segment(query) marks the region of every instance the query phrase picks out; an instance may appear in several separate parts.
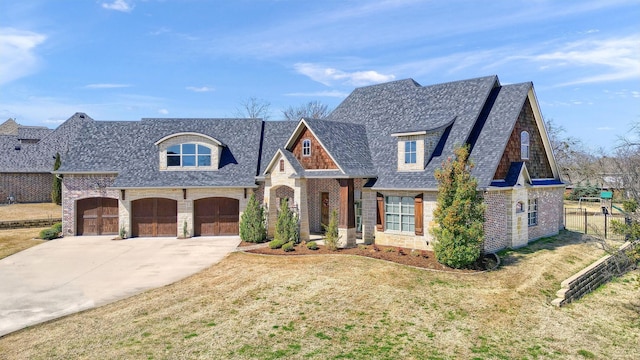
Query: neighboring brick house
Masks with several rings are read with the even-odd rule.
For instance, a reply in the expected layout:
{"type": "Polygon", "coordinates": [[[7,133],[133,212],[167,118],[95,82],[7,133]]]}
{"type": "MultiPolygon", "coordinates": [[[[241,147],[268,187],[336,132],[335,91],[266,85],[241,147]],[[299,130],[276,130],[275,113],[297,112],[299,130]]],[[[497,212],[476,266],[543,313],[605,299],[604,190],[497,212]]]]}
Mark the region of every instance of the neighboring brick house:
{"type": "Polygon", "coordinates": [[[369,242],[420,249],[431,249],[437,191],[434,173],[459,145],[470,144],[473,171],[487,206],[484,251],[491,252],[504,248],[522,246],[534,239],[555,234],[563,227],[562,196],[564,192],[531,82],[501,86],[497,75],[424,87],[409,79],[355,89],[326,119],[302,119],[298,122],[245,119],[144,119],[139,122],[94,122],[85,124],[82,137],[72,148],[59,173],[63,175],[64,234],[116,234],[120,229],[133,236],[161,236],[238,234],[238,220],[252,191],[268,209],[268,234],[273,235],[279,201],[286,198],[299,215],[301,239],[308,239],[311,233],[321,232],[332,210],[338,210],[341,246],[353,246],[358,236],[369,242]]]}
{"type": "Polygon", "coordinates": [[[52,172],[56,153],[60,153],[63,160],[70,143],[74,142],[82,124],[92,120],[83,114],[75,114],[54,130],[45,127],[27,126],[19,125],[14,119],[9,119],[0,125],[0,203],[6,202],[8,197],[12,197],[15,201],[23,203],[44,202],[50,202],[53,179],[52,172]]]}

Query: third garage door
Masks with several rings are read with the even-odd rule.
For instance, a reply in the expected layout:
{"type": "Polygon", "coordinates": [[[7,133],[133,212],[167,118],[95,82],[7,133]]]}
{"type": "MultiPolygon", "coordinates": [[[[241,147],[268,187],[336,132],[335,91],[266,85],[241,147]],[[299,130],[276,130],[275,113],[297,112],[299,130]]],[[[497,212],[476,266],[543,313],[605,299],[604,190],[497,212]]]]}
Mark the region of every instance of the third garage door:
{"type": "Polygon", "coordinates": [[[133,223],[132,232],[132,236],[156,237],[173,236],[177,236],[177,201],[169,199],[159,198],[148,198],[132,201],[132,217],[133,223]]]}
{"type": "Polygon", "coordinates": [[[199,199],[194,202],[194,213],[195,227],[194,231],[196,236],[239,235],[239,200],[230,198],[218,197],[199,199]]]}

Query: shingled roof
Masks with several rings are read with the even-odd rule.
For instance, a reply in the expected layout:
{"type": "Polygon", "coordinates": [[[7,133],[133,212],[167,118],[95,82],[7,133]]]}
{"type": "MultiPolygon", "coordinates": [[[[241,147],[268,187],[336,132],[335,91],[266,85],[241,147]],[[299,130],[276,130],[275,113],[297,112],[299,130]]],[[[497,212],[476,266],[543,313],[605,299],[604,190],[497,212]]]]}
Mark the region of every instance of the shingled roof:
{"type": "Polygon", "coordinates": [[[38,127],[23,127],[19,124],[14,135],[0,135],[0,172],[13,173],[43,173],[52,171],[56,153],[60,153],[64,164],[66,154],[70,144],[75,142],[78,137],[79,131],[83,124],[94,120],[83,113],[76,113],[54,130],[38,127]],[[37,143],[21,143],[20,140],[37,140],[41,137],[37,143]]]}
{"type": "MultiPolygon", "coordinates": [[[[497,76],[479,78],[428,86],[422,86],[410,79],[355,89],[329,116],[326,120],[342,122],[355,122],[364,126],[377,178],[373,189],[437,189],[437,183],[433,175],[435,170],[441,166],[442,161],[453,154],[455,147],[466,143],[493,89],[500,86],[497,76]],[[428,163],[424,171],[401,172],[397,170],[397,139],[391,135],[398,132],[441,128],[451,124],[444,136],[438,150],[428,163]]],[[[500,157],[503,149],[494,148],[495,154],[488,155],[500,157]]],[[[477,167],[477,171],[488,171],[477,167]]],[[[517,120],[517,112],[512,120],[517,120]]]]}
{"type": "Polygon", "coordinates": [[[66,160],[60,168],[60,173],[118,173],[113,186],[119,188],[188,187],[255,187],[255,175],[258,164],[258,157],[262,127],[262,121],[258,119],[144,119],[140,121],[123,122],[99,121],[86,124],[82,129],[83,136],[72,147],[66,160]],[[202,171],[159,171],[159,149],[155,143],[164,137],[181,132],[193,132],[213,137],[224,144],[218,170],[202,171]]]}

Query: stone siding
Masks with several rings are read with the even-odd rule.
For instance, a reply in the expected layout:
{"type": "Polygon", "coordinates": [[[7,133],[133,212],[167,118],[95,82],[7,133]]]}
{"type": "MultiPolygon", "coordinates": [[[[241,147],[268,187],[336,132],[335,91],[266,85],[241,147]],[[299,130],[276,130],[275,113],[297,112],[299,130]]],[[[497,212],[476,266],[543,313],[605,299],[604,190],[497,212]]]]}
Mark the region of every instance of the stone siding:
{"type": "Polygon", "coordinates": [[[9,196],[13,196],[16,202],[21,203],[28,203],[51,202],[51,192],[53,184],[53,175],[50,173],[0,173],[0,203],[6,203],[9,196]]]}

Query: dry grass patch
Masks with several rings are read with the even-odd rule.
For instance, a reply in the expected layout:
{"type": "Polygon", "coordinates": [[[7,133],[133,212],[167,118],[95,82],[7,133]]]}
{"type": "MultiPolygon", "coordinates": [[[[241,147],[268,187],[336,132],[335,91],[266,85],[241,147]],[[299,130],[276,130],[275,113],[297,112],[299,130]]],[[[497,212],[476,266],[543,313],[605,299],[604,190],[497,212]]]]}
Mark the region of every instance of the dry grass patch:
{"type": "Polygon", "coordinates": [[[0,259],[42,243],[46,240],[35,239],[43,228],[30,228],[26,229],[0,230],[0,259]]]}
{"type": "Polygon", "coordinates": [[[493,272],[471,275],[431,272],[366,258],[345,255],[285,256],[281,257],[234,253],[218,264],[183,281],[96,309],[31,328],[0,338],[0,351],[6,359],[178,358],[201,359],[219,358],[262,359],[291,358],[417,359],[500,358],[580,358],[590,354],[598,358],[622,359],[637,351],[640,334],[640,314],[631,304],[638,301],[640,273],[632,273],[577,302],[559,310],[549,304],[551,294],[558,290],[560,281],[597,259],[602,254],[593,243],[583,241],[575,234],[565,233],[558,241],[548,240],[521,251],[505,253],[506,265],[493,272]]]}
{"type": "Polygon", "coordinates": [[[22,204],[0,205],[0,221],[27,220],[37,219],[62,218],[62,207],[52,203],[29,203],[27,204],[22,204]]]}

